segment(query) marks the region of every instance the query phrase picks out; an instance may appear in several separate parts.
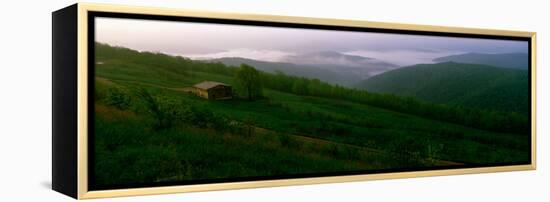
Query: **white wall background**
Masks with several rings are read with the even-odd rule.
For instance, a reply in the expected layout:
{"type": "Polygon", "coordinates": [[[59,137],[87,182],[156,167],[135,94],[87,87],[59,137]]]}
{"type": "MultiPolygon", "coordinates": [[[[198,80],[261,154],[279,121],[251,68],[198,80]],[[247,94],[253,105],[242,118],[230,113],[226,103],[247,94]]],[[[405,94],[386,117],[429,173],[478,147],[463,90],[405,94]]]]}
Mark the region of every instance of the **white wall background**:
{"type": "MultiPolygon", "coordinates": [[[[225,1],[208,0],[180,1],[175,0],[139,1],[122,0],[118,1],[98,0],[94,2],[234,12],[349,19],[406,23],[533,31],[538,32],[538,98],[538,170],[532,171],[391,180],[270,188],[150,196],[103,199],[97,201],[295,201],[514,201],[548,201],[550,197],[550,164],[548,160],[550,145],[548,118],[550,100],[547,89],[550,85],[549,74],[547,70],[550,30],[547,20],[550,16],[545,1],[530,0],[512,1],[499,0],[493,1],[465,0],[458,1],[416,0],[355,1],[351,0],[325,1],[268,0],[264,1],[243,0],[225,1]]],[[[44,1],[21,1],[2,1],[0,16],[0,194],[0,201],[70,201],[71,199],[50,190],[51,182],[51,12],[75,2],[66,0],[44,1]]]]}

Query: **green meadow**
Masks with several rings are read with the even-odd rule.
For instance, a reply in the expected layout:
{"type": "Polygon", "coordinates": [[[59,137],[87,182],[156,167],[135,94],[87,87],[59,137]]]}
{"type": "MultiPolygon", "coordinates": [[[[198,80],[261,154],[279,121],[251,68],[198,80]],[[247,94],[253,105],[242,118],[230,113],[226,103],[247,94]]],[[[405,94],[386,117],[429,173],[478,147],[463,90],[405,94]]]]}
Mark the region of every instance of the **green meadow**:
{"type": "Polygon", "coordinates": [[[139,52],[124,48],[96,43],[95,88],[94,104],[95,110],[95,156],[94,169],[97,187],[107,187],[126,184],[222,179],[246,177],[293,175],[355,171],[378,171],[388,169],[426,169],[442,166],[469,166],[525,162],[529,161],[529,124],[527,116],[521,113],[476,109],[453,105],[437,104],[406,97],[376,93],[333,85],[314,79],[309,79],[278,73],[260,72],[262,94],[253,100],[245,99],[245,94],[235,78],[239,68],[216,63],[201,62],[157,53],[139,52]],[[206,100],[188,92],[189,87],[204,80],[222,82],[234,86],[234,98],[227,100],[206,100]]]}

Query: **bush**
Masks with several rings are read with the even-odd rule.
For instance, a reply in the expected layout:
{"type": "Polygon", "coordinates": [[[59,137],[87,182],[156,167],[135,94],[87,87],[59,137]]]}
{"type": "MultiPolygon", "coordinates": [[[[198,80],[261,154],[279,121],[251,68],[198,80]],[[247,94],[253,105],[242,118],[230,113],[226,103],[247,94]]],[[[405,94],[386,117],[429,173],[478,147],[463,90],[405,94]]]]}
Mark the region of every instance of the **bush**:
{"type": "Polygon", "coordinates": [[[147,90],[141,89],[137,93],[137,94],[143,102],[144,111],[152,117],[153,121],[153,128],[157,130],[167,129],[172,127],[179,123],[186,124],[202,128],[212,128],[220,131],[224,131],[229,127],[228,120],[226,117],[216,114],[207,108],[180,100],[176,98],[160,95],[152,96],[147,90]]]}
{"type": "Polygon", "coordinates": [[[131,105],[131,101],[132,101],[131,97],[127,92],[127,91],[120,87],[114,87],[107,89],[104,99],[104,102],[108,105],[113,106],[119,109],[123,110],[128,109],[131,105]]]}
{"type": "Polygon", "coordinates": [[[184,117],[182,117],[184,121],[195,126],[203,128],[212,128],[218,130],[225,130],[228,125],[228,119],[223,116],[218,115],[213,112],[207,108],[194,105],[186,108],[184,112],[184,117]]]}
{"type": "Polygon", "coordinates": [[[153,121],[153,129],[160,130],[170,128],[178,122],[182,120],[185,114],[185,110],[179,102],[175,99],[163,96],[155,96],[151,95],[148,91],[144,89],[137,90],[137,94],[143,102],[144,107],[146,112],[152,117],[153,121]]]}
{"type": "Polygon", "coordinates": [[[280,141],[281,146],[285,147],[289,149],[300,149],[302,145],[301,144],[300,142],[293,139],[292,138],[290,135],[283,134],[279,134],[278,137],[279,143],[280,141]]]}
{"type": "Polygon", "coordinates": [[[346,127],[336,123],[331,122],[321,121],[319,125],[320,127],[319,129],[321,133],[336,135],[347,135],[351,133],[350,129],[346,127]]]}

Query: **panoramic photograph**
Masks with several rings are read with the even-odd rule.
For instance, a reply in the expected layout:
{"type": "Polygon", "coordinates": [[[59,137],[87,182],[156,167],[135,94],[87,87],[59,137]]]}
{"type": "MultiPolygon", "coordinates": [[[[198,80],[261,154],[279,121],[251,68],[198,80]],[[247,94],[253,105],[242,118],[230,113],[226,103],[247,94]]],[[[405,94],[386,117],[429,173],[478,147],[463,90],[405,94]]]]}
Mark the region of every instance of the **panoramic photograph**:
{"type": "Polygon", "coordinates": [[[529,43],[518,40],[333,30],[172,21],[95,17],[94,67],[93,124],[93,180],[96,188],[131,187],[168,183],[192,184],[196,182],[228,182],[249,179],[276,179],[294,177],[373,173],[522,164],[530,162],[531,140],[529,67],[529,43]]]}

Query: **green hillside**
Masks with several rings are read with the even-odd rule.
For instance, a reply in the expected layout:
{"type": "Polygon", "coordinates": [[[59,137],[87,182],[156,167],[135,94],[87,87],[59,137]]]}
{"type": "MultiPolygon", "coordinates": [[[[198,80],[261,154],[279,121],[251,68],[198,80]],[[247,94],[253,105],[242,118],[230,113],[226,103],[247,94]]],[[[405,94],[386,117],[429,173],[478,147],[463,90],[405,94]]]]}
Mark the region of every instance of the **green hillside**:
{"type": "Polygon", "coordinates": [[[466,53],[462,54],[446,56],[433,59],[434,62],[452,62],[472,64],[480,64],[499,67],[507,68],[520,69],[527,70],[529,65],[529,57],[527,53],[508,53],[496,54],[474,53],[466,53]]]}
{"type": "Polygon", "coordinates": [[[410,96],[431,102],[471,107],[504,111],[512,111],[527,114],[529,109],[529,95],[528,72],[524,70],[518,70],[479,65],[448,62],[445,63],[416,65],[402,68],[384,73],[373,77],[359,84],[358,87],[373,92],[390,93],[402,96],[410,96]]]}
{"type": "Polygon", "coordinates": [[[96,43],[95,88],[94,104],[95,110],[95,149],[95,188],[115,187],[121,183],[130,184],[236,178],[358,171],[375,171],[391,169],[423,169],[444,166],[508,164],[526,163],[529,159],[529,149],[528,122],[526,117],[511,114],[487,113],[476,110],[455,108],[423,102],[414,99],[370,93],[328,84],[316,79],[310,79],[281,74],[260,72],[263,90],[262,96],[252,101],[241,98],[243,93],[236,80],[238,68],[214,63],[208,63],[160,54],[143,52],[96,43]],[[189,93],[189,87],[203,80],[222,82],[232,85],[235,89],[235,98],[230,100],[206,100],[189,93]]]}

